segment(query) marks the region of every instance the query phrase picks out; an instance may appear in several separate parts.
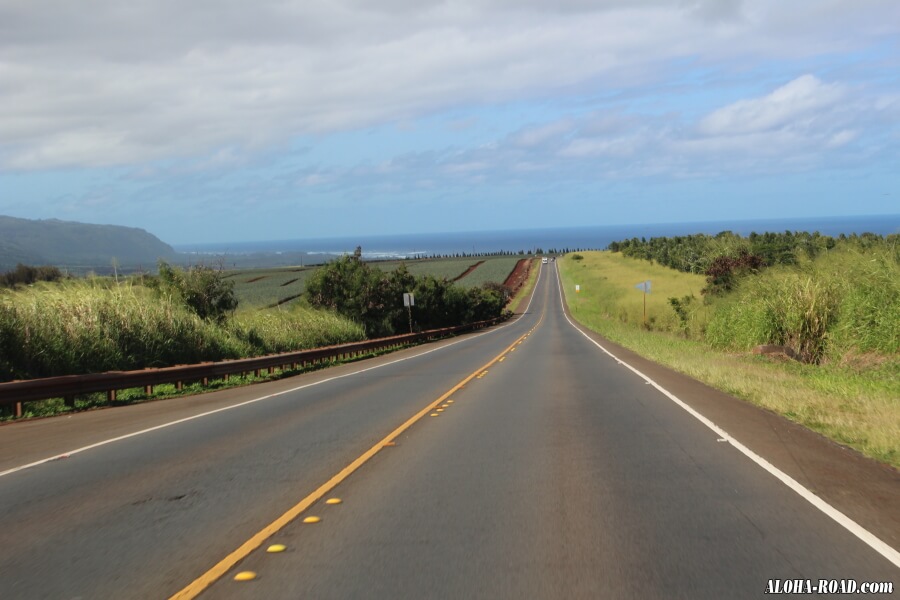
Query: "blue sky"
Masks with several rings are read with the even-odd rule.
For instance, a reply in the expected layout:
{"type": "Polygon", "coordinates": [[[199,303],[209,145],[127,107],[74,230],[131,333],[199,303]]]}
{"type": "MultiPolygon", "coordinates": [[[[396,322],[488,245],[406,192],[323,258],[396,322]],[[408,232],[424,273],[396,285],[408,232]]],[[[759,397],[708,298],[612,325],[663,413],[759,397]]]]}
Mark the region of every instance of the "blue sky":
{"type": "Polygon", "coordinates": [[[302,0],[256,1],[93,0],[83,3],[0,0],[0,214],[140,226],[172,244],[418,232],[898,213],[900,209],[900,6],[896,1],[582,0],[302,0]]]}

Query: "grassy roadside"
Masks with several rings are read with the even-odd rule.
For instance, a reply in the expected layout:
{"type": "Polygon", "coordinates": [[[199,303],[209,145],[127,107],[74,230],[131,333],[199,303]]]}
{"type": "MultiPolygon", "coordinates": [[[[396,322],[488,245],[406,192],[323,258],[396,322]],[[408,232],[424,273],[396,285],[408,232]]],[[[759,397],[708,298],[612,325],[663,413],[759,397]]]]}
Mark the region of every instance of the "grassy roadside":
{"type": "MultiPolygon", "coordinates": [[[[640,314],[641,292],[632,286],[648,278],[654,282],[652,292],[648,297],[648,313],[657,317],[656,326],[669,317],[664,311],[666,297],[683,295],[681,291],[665,288],[674,281],[666,272],[648,273],[648,269],[666,269],[605,252],[585,253],[583,261],[572,260],[572,254],[558,261],[566,298],[574,317],[581,323],[611,340],[653,360],[758,406],[771,410],[879,461],[900,468],[900,376],[896,360],[864,367],[837,364],[815,365],[751,355],[716,351],[704,343],[661,331],[647,331],[640,327],[640,317],[623,322],[623,315],[640,314]],[[575,293],[575,284],[581,285],[581,292],[575,293]]],[[[697,283],[688,281],[683,282],[689,289],[697,283]]]]}

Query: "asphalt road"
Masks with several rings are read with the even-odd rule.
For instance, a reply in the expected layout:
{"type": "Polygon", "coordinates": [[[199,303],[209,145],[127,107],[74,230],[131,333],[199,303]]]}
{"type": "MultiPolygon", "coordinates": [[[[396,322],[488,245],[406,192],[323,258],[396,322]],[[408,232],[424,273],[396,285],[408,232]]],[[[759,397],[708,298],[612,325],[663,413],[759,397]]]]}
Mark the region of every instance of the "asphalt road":
{"type": "Polygon", "coordinates": [[[679,384],[678,395],[702,413],[708,409],[727,430],[724,438],[576,329],[564,315],[555,269],[544,267],[530,308],[514,322],[488,331],[284,381],[174,400],[0,427],[0,598],[168,598],[182,591],[208,598],[733,598],[763,596],[770,579],[834,579],[900,583],[900,569],[891,562],[898,533],[900,484],[895,471],[869,464],[767,415],[662,372],[653,381],[679,384]],[[837,522],[740,450],[746,444],[848,515],[849,525],[837,522]],[[851,530],[856,522],[886,545],[880,554],[851,530]],[[234,582],[236,572],[255,572],[253,581],[234,582]],[[264,551],[276,542],[287,546],[281,554],[264,551]],[[322,518],[317,524],[302,523],[308,515],[322,518]]]}

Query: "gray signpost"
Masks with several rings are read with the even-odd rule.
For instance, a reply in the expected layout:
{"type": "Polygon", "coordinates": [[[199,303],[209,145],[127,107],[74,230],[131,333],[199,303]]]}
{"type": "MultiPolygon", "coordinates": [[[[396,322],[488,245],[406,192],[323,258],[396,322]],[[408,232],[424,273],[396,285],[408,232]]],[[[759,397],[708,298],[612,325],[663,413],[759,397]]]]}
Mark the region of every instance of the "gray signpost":
{"type": "Polygon", "coordinates": [[[414,295],[411,293],[404,293],[403,296],[404,306],[408,308],[409,321],[409,325],[410,333],[413,333],[412,326],[411,311],[411,307],[415,305],[414,299],[414,295]]]}
{"type": "Polygon", "coordinates": [[[636,285],[635,287],[643,291],[643,320],[645,327],[647,323],[646,304],[646,294],[650,293],[651,285],[651,281],[647,280],[636,285]]]}

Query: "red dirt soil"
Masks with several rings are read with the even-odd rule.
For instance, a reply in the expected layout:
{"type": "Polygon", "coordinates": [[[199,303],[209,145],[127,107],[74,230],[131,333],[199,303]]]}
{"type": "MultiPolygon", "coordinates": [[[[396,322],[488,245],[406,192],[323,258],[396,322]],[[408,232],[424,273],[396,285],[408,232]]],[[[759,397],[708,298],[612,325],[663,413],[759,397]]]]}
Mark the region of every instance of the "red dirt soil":
{"type": "Polygon", "coordinates": [[[506,279],[503,284],[503,285],[511,290],[511,295],[514,295],[526,281],[529,275],[532,263],[532,259],[520,259],[513,270],[506,279]]]}

